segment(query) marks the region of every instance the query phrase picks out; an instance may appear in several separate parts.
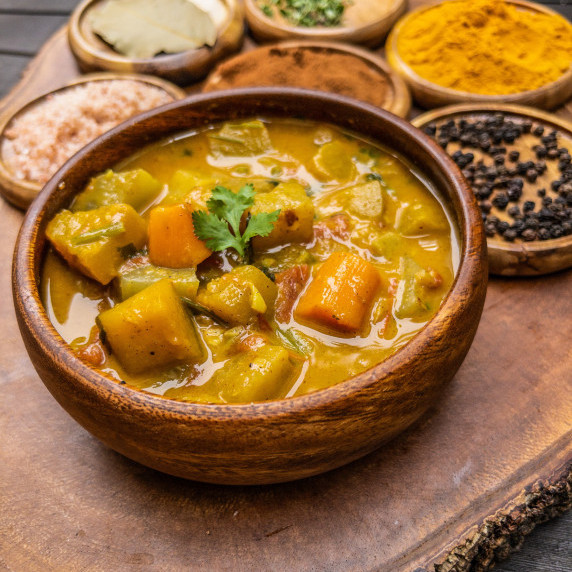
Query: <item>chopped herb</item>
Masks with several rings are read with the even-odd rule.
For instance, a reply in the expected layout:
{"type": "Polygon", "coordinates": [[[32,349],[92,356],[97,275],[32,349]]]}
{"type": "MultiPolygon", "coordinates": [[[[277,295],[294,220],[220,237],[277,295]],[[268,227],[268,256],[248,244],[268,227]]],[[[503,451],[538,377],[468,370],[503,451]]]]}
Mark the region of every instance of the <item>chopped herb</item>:
{"type": "MultiPolygon", "coordinates": [[[[345,7],[347,3],[343,0],[275,0],[271,3],[275,5],[279,13],[289,22],[295,26],[310,27],[321,26],[330,27],[340,25],[345,7]]],[[[266,3],[259,7],[267,16],[272,17],[273,13],[272,6],[266,3]]]]}
{"type": "Polygon", "coordinates": [[[214,251],[222,251],[228,248],[234,248],[240,256],[245,257],[250,239],[256,236],[267,236],[272,230],[281,210],[268,213],[259,213],[249,217],[244,233],[240,233],[240,223],[245,212],[253,205],[255,192],[252,184],[246,184],[236,193],[225,187],[218,185],[212,190],[211,196],[207,202],[208,213],[200,210],[194,211],[192,215],[196,236],[205,241],[208,248],[214,251]]]}
{"type": "Polygon", "coordinates": [[[367,181],[371,181],[375,180],[376,181],[383,182],[383,178],[382,177],[379,173],[375,172],[372,172],[366,175],[366,179],[367,181]]]}

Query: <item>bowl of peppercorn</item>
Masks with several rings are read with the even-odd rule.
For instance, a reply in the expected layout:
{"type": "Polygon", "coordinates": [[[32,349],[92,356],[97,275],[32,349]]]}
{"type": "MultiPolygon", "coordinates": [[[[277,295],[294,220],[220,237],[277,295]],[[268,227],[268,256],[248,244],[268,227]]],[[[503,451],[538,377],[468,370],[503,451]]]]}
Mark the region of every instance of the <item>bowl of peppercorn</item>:
{"type": "Polygon", "coordinates": [[[412,122],[439,144],[453,159],[469,183],[479,204],[487,238],[489,257],[489,271],[494,274],[509,276],[542,275],[572,267],[572,124],[554,115],[524,106],[506,105],[460,104],[446,107],[419,116],[412,122]]]}

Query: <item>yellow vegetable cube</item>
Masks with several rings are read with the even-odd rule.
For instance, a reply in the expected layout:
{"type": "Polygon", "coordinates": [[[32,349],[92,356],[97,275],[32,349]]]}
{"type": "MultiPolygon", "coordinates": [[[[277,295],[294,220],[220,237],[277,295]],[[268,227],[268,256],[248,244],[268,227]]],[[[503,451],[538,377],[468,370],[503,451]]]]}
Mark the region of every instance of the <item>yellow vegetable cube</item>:
{"type": "Polygon", "coordinates": [[[144,169],[135,169],[129,171],[116,173],[111,170],[91,179],[85,190],[78,195],[73,205],[73,211],[90,210],[103,206],[121,203],[129,204],[139,211],[149,204],[159,193],[162,185],[144,169]]]}
{"type": "Polygon", "coordinates": [[[347,190],[349,197],[349,201],[348,208],[351,213],[362,218],[375,219],[379,219],[383,212],[383,200],[382,187],[379,181],[374,180],[356,185],[347,190]]]}
{"type": "Polygon", "coordinates": [[[274,190],[266,193],[256,193],[254,203],[250,210],[252,215],[264,212],[273,212],[280,209],[279,217],[269,235],[265,237],[257,236],[252,239],[252,245],[255,250],[262,250],[283,244],[295,242],[303,242],[311,240],[313,235],[314,205],[311,199],[306,194],[305,189],[298,183],[293,181],[279,184],[274,190]]]}
{"type": "Polygon", "coordinates": [[[277,294],[277,286],[260,270],[253,266],[247,265],[238,267],[220,277],[209,282],[204,290],[200,291],[197,296],[197,301],[209,309],[226,322],[235,325],[248,323],[251,319],[259,314],[263,314],[273,307],[277,294]]]}
{"type": "Polygon", "coordinates": [[[224,366],[215,373],[213,377],[205,386],[205,391],[223,401],[230,403],[246,403],[284,397],[288,387],[291,382],[290,377],[293,371],[293,367],[287,350],[280,346],[267,345],[256,350],[234,356],[228,360],[224,366]]]}
{"type": "Polygon", "coordinates": [[[341,140],[334,140],[321,146],[314,158],[311,166],[313,174],[320,180],[327,181],[335,180],[342,183],[351,181],[356,175],[357,171],[352,159],[351,153],[341,140]]]}
{"type": "Polygon", "coordinates": [[[46,230],[46,235],[60,255],[73,267],[89,277],[105,285],[118,275],[118,269],[124,261],[120,249],[131,244],[138,249],[142,248],[146,241],[146,223],[129,204],[116,204],[88,211],[71,212],[66,210],[60,212],[50,222],[46,230]]]}
{"type": "Polygon", "coordinates": [[[227,123],[217,132],[208,134],[209,143],[211,151],[216,157],[225,156],[243,157],[259,155],[272,149],[272,144],[268,132],[264,123],[258,120],[239,123],[227,123]]]}
{"type": "Polygon", "coordinates": [[[411,236],[424,235],[430,232],[448,232],[450,228],[448,221],[444,212],[435,199],[428,199],[426,200],[419,200],[405,207],[398,212],[396,223],[397,230],[405,236],[411,236]]]}
{"type": "Polygon", "coordinates": [[[186,311],[172,284],[167,278],[155,283],[112,308],[101,313],[98,318],[98,324],[104,332],[104,336],[121,365],[130,373],[139,373],[147,370],[176,364],[185,361],[203,362],[204,352],[203,345],[197,333],[193,320],[186,311]]]}

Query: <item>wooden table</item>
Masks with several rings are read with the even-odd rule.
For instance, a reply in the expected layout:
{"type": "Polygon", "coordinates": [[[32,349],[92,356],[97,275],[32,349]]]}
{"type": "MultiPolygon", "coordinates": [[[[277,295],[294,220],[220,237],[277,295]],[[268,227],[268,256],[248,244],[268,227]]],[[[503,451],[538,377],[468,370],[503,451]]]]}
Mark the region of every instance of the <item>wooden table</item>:
{"type": "MultiPolygon", "coordinates": [[[[490,531],[489,546],[496,537],[515,542],[538,521],[555,515],[570,502],[572,483],[562,484],[570,449],[550,439],[559,433],[551,425],[569,422],[564,438],[572,439],[572,419],[558,419],[558,415],[572,410],[561,402],[569,400],[572,381],[571,312],[572,271],[537,280],[492,280],[478,337],[466,361],[438,408],[387,448],[345,468],[314,479],[275,487],[229,488],[185,482],[143,468],[104,448],[70,419],[45,390],[29,362],[18,333],[11,304],[10,285],[11,253],[22,214],[0,199],[2,222],[0,265],[0,317],[4,332],[4,351],[0,360],[0,383],[3,389],[0,411],[0,568],[19,572],[53,570],[136,570],[229,569],[233,557],[246,569],[287,569],[344,570],[378,569],[386,554],[414,531],[426,528],[425,543],[393,560],[392,570],[408,570],[427,562],[428,553],[435,556],[431,562],[442,562],[460,539],[471,538],[485,553],[484,528],[463,530],[463,522],[483,523],[488,507],[503,508],[505,517],[527,505],[525,528],[514,525],[512,537],[490,531]],[[528,420],[510,410],[513,399],[483,375],[482,360],[511,356],[502,366],[514,377],[514,395],[542,391],[539,402],[530,399],[528,420]],[[547,372],[559,372],[552,404],[543,377],[526,373],[539,371],[539,360],[547,372]],[[399,514],[399,503],[408,504],[412,495],[426,508],[415,511],[416,522],[409,521],[412,511],[388,521],[387,514],[399,514]],[[471,516],[447,513],[447,507],[463,498],[472,498],[471,516]],[[356,547],[342,559],[332,556],[348,537],[356,547]],[[485,430],[503,417],[515,427],[499,433],[485,430]],[[543,349],[522,356],[518,349],[536,339],[543,349]],[[471,404],[463,417],[450,420],[459,401],[471,404]],[[545,312],[539,323],[526,311],[532,302],[545,312]],[[431,482],[444,471],[435,464],[448,465],[451,482],[431,482]],[[505,334],[507,346],[500,351],[487,337],[505,334]],[[451,428],[462,436],[473,435],[461,445],[470,452],[462,455],[451,428]],[[425,455],[427,474],[414,473],[420,457],[425,455]],[[494,307],[511,304],[498,323],[494,307]],[[529,466],[543,459],[536,479],[529,466]],[[558,335],[568,337],[563,347],[556,343],[558,335]],[[311,535],[322,539],[319,546],[312,546],[311,535]],[[551,292],[552,301],[543,302],[542,293],[551,292]],[[510,465],[519,468],[516,475],[506,473],[510,465]],[[433,449],[450,445],[451,454],[433,449]],[[559,309],[552,306],[559,298],[565,302],[559,309]]],[[[66,22],[75,0],[0,0],[0,98],[6,95],[43,43],[66,22]]],[[[526,540],[523,549],[495,567],[502,572],[572,571],[572,512],[567,513],[536,529],[526,540]]],[[[510,529],[511,523],[499,513],[490,521],[510,529]]],[[[555,3],[553,7],[572,17],[572,6],[555,3]]],[[[511,547],[498,544],[494,558],[501,558],[511,547]]],[[[450,557],[458,566],[441,570],[466,569],[460,558],[450,557]]]]}

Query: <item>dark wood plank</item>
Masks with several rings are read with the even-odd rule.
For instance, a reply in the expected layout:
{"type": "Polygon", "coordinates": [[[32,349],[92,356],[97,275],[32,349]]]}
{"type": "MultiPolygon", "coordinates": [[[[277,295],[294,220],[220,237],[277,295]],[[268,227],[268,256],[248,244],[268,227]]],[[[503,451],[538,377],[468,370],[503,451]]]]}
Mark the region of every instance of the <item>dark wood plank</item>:
{"type": "Polygon", "coordinates": [[[4,54],[33,56],[52,35],[68,21],[66,16],[9,15],[4,14],[0,14],[0,53],[4,54]]]}
{"type": "Polygon", "coordinates": [[[18,56],[4,55],[0,54],[0,65],[2,81],[0,81],[0,98],[4,97],[10,91],[11,87],[19,81],[25,68],[32,58],[28,56],[18,56]]]}
{"type": "Polygon", "coordinates": [[[0,0],[0,11],[25,12],[31,12],[47,14],[65,14],[69,13],[80,3],[79,0],[0,0]]]}

